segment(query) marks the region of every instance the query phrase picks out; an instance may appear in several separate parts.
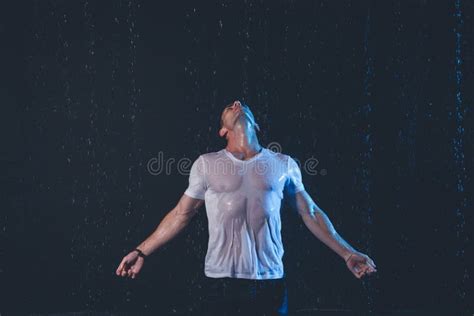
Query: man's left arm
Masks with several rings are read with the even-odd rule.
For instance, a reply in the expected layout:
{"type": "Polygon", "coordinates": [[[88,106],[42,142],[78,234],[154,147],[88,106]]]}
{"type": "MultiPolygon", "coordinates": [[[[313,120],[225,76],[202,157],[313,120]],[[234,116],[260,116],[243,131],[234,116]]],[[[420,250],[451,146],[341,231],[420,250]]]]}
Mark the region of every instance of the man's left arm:
{"type": "Polygon", "coordinates": [[[302,190],[294,194],[293,198],[293,205],[296,209],[307,227],[312,233],[314,235],[326,245],[344,259],[349,270],[358,278],[376,272],[376,266],[372,259],[366,255],[357,251],[351,246],[338,234],[330,220],[321,208],[314,202],[306,191],[302,190]]]}

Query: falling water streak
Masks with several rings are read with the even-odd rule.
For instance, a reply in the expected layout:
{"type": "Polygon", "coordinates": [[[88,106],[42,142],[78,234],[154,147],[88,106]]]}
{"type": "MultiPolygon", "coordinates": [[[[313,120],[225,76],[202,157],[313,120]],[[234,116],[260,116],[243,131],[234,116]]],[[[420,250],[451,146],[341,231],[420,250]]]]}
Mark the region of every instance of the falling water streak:
{"type": "MultiPolygon", "coordinates": [[[[262,64],[262,85],[258,87],[257,93],[258,99],[257,97],[259,109],[258,118],[260,126],[262,127],[266,125],[268,120],[269,106],[270,103],[269,98],[268,87],[268,82],[270,82],[270,66],[269,59],[270,55],[269,40],[270,35],[269,20],[269,8],[264,6],[264,4],[262,3],[264,14],[263,18],[258,21],[262,24],[261,28],[263,29],[263,55],[264,61],[262,64]]],[[[266,143],[265,141],[267,137],[265,131],[261,129],[259,137],[266,143]]]]}
{"type": "MultiPolygon", "coordinates": [[[[71,64],[68,57],[70,53],[69,44],[67,37],[64,33],[65,28],[69,22],[67,13],[60,14],[56,7],[51,13],[56,19],[56,23],[58,34],[58,47],[55,54],[60,66],[60,71],[59,78],[64,92],[64,105],[60,109],[64,114],[65,119],[69,120],[73,120],[77,118],[77,114],[74,110],[73,96],[71,94],[71,80],[69,75],[71,67],[71,64]]],[[[82,247],[88,247],[87,243],[88,239],[81,228],[79,224],[73,228],[71,240],[73,245],[70,249],[70,257],[74,262],[79,255],[82,247]]],[[[69,167],[73,166],[75,162],[73,154],[74,148],[70,147],[75,145],[73,135],[72,124],[68,124],[68,128],[64,135],[61,148],[65,153],[69,167]],[[68,152],[66,152],[66,146],[68,146],[68,152]]],[[[71,188],[71,207],[75,208],[76,200],[80,200],[77,194],[78,184],[78,180],[74,178],[71,188]]],[[[85,287],[80,278],[79,283],[79,289],[71,288],[71,295],[75,296],[85,287]]],[[[90,275],[85,271],[86,278],[90,275]]]]}
{"type": "MultiPolygon", "coordinates": [[[[217,79],[219,64],[219,60],[221,60],[221,56],[218,54],[219,50],[215,48],[212,52],[212,57],[210,63],[211,67],[209,76],[211,77],[210,81],[212,92],[210,96],[209,105],[210,105],[209,110],[213,113],[219,113],[222,108],[222,104],[218,104],[219,86],[217,79]]],[[[210,123],[208,126],[208,131],[205,135],[204,146],[204,152],[210,152],[216,149],[212,146],[213,140],[218,131],[212,133],[212,126],[210,123]]],[[[224,28],[224,24],[222,19],[218,19],[215,24],[216,30],[216,34],[215,42],[220,46],[222,43],[224,28]]],[[[226,7],[226,3],[222,3],[217,6],[218,12],[217,16],[221,16],[225,14],[226,7]]]]}
{"type": "MultiPolygon", "coordinates": [[[[371,249],[371,239],[372,212],[373,210],[370,202],[371,196],[371,186],[370,175],[371,177],[369,166],[372,159],[373,142],[370,136],[370,115],[372,111],[371,98],[372,100],[372,83],[374,78],[373,67],[374,67],[372,57],[369,48],[369,35],[371,30],[370,9],[370,3],[369,3],[364,39],[364,55],[366,59],[366,69],[364,79],[364,98],[366,102],[359,111],[362,121],[367,123],[367,129],[360,134],[362,142],[365,146],[365,150],[362,154],[359,170],[361,170],[360,178],[360,182],[362,185],[362,190],[365,194],[366,208],[366,222],[365,220],[366,228],[364,233],[365,249],[370,257],[371,249]]],[[[368,312],[372,312],[373,306],[373,288],[370,282],[363,282],[364,286],[368,295],[368,312]]]]}
{"type": "Polygon", "coordinates": [[[283,61],[283,65],[288,66],[283,69],[285,69],[286,79],[288,80],[290,79],[290,75],[288,70],[286,69],[289,69],[288,62],[289,64],[288,51],[289,31],[289,26],[288,20],[289,22],[288,15],[288,10],[285,6],[284,12],[285,20],[284,26],[283,45],[283,55],[282,59],[283,61]]]}
{"type": "MultiPolygon", "coordinates": [[[[266,16],[262,18],[259,10],[265,10],[265,4],[250,1],[245,3],[244,7],[245,25],[243,29],[243,38],[244,52],[242,62],[242,69],[243,77],[242,88],[244,101],[247,101],[251,93],[253,97],[251,107],[254,106],[254,112],[262,128],[263,121],[262,117],[266,118],[268,116],[261,113],[262,105],[266,106],[265,108],[268,112],[268,94],[265,86],[268,76],[268,71],[266,71],[264,63],[257,62],[257,66],[254,70],[256,71],[257,75],[252,82],[252,86],[255,86],[255,93],[249,92],[249,60],[252,56],[255,59],[251,62],[253,63],[268,56],[268,41],[266,24],[268,23],[268,17],[266,16]],[[264,44],[263,56],[260,56],[257,52],[259,43],[252,41],[254,38],[258,38],[260,34],[258,32],[263,28],[264,36],[263,44],[264,44]],[[255,30],[255,32],[251,34],[250,30],[255,30]],[[263,75],[259,74],[262,69],[263,75]],[[262,99],[262,93],[264,96],[262,99]]],[[[259,137],[265,137],[265,131],[261,129],[259,137]]]]}
{"type": "Polygon", "coordinates": [[[128,32],[129,48],[130,52],[129,57],[130,59],[128,64],[129,86],[128,92],[130,100],[129,101],[129,115],[131,126],[131,134],[132,152],[129,153],[129,157],[133,161],[130,161],[131,165],[129,168],[129,184],[128,191],[132,192],[132,171],[134,162],[132,157],[135,152],[140,150],[137,145],[137,134],[136,127],[137,129],[136,118],[139,111],[137,101],[137,97],[139,93],[139,89],[137,89],[135,76],[136,54],[136,43],[139,37],[136,31],[135,22],[136,18],[135,13],[136,8],[132,5],[132,1],[128,1],[127,5],[128,11],[126,21],[128,28],[128,32]]]}
{"type": "MultiPolygon", "coordinates": [[[[201,88],[200,84],[202,80],[200,79],[201,71],[198,66],[200,62],[195,62],[192,57],[187,57],[184,70],[186,79],[190,83],[189,87],[190,93],[185,93],[185,103],[189,106],[193,107],[201,102],[201,94],[200,96],[201,88]]],[[[199,50],[202,45],[200,38],[196,33],[201,29],[197,27],[201,22],[199,19],[200,11],[194,7],[186,12],[184,29],[187,36],[188,34],[188,41],[190,44],[190,51],[199,50]]],[[[199,144],[201,141],[201,137],[200,133],[195,131],[191,127],[187,126],[187,133],[194,136],[194,144],[199,144]]],[[[199,111],[198,106],[195,111],[199,111]]],[[[192,53],[191,56],[195,56],[192,53]]]]}
{"type": "Polygon", "coordinates": [[[462,90],[462,37],[461,30],[463,26],[463,21],[461,5],[461,0],[455,0],[455,19],[456,23],[454,31],[456,37],[455,54],[456,93],[455,104],[455,114],[456,132],[453,138],[453,149],[454,161],[457,168],[457,182],[456,189],[459,194],[460,200],[455,210],[456,218],[456,228],[458,244],[458,248],[456,253],[463,265],[462,275],[459,286],[456,287],[457,295],[463,300],[466,295],[466,285],[470,277],[467,270],[466,259],[464,253],[467,243],[467,238],[464,230],[465,222],[464,212],[468,209],[468,199],[465,193],[466,171],[464,156],[464,145],[463,141],[464,135],[464,129],[463,124],[465,112],[466,111],[463,107],[462,90]]]}
{"type": "MultiPolygon", "coordinates": [[[[82,139],[86,150],[86,157],[83,158],[89,162],[88,178],[91,180],[83,190],[85,194],[82,206],[85,215],[84,220],[85,225],[78,225],[76,235],[73,241],[77,244],[75,249],[79,254],[84,251],[79,248],[87,249],[88,254],[98,255],[100,251],[94,241],[90,239],[86,232],[89,226],[95,224],[94,218],[87,211],[91,206],[89,196],[96,196],[100,193],[99,172],[99,163],[93,163],[97,161],[97,156],[95,151],[98,141],[99,132],[96,122],[98,118],[98,113],[99,109],[96,97],[95,85],[96,75],[95,61],[96,43],[95,25],[93,21],[93,15],[88,1],[86,0],[83,5],[83,15],[85,27],[89,38],[87,44],[88,48],[84,70],[88,77],[89,87],[89,102],[91,106],[89,113],[89,133],[86,139],[82,139]]],[[[83,274],[78,285],[78,292],[87,292],[88,296],[84,303],[89,308],[93,308],[100,301],[102,294],[99,290],[94,290],[91,286],[91,282],[96,278],[95,271],[95,263],[87,257],[87,266],[83,268],[83,274]]]]}
{"type": "MultiPolygon", "coordinates": [[[[407,149],[409,172],[413,173],[416,166],[416,145],[415,141],[416,137],[416,125],[417,105],[418,103],[416,98],[419,94],[407,91],[410,87],[408,83],[409,82],[407,74],[399,69],[407,69],[406,63],[407,57],[405,52],[407,51],[406,42],[404,47],[399,43],[403,42],[403,37],[402,30],[405,28],[401,21],[401,2],[397,0],[395,14],[395,24],[398,25],[394,38],[395,48],[397,51],[398,56],[396,60],[397,66],[394,74],[396,79],[398,79],[397,85],[401,87],[398,96],[398,103],[402,108],[405,120],[406,119],[406,125],[400,129],[398,136],[400,144],[405,145],[407,149]]],[[[398,175],[403,176],[401,173],[407,169],[401,166],[398,169],[398,175]]],[[[417,46],[422,46],[423,42],[421,39],[417,41],[417,46]]],[[[419,29],[418,34],[422,34],[422,29],[419,29]]],[[[415,80],[415,82],[419,82],[419,80],[415,80]]]]}
{"type": "MultiPolygon", "coordinates": [[[[128,163],[129,161],[128,174],[129,182],[127,186],[127,190],[129,194],[129,199],[126,214],[137,218],[139,209],[143,208],[142,171],[144,164],[141,143],[138,142],[137,131],[140,122],[136,120],[141,111],[137,100],[141,91],[137,86],[135,73],[136,63],[136,46],[140,35],[136,29],[136,19],[137,21],[136,11],[140,8],[140,4],[130,0],[127,3],[127,10],[126,23],[128,28],[129,54],[128,70],[129,84],[128,95],[129,93],[129,101],[130,137],[129,141],[130,147],[130,151],[128,155],[128,163]]],[[[130,234],[143,227],[144,216],[142,212],[139,222],[134,222],[137,228],[132,230],[128,230],[126,238],[134,238],[130,234]]]]}
{"type": "Polygon", "coordinates": [[[250,39],[250,24],[252,20],[252,15],[250,11],[252,7],[252,1],[244,0],[244,11],[243,20],[245,24],[243,27],[243,34],[244,51],[242,61],[242,73],[243,77],[242,86],[242,94],[244,100],[248,100],[249,94],[248,82],[249,78],[247,70],[249,66],[249,56],[251,52],[250,39]]]}

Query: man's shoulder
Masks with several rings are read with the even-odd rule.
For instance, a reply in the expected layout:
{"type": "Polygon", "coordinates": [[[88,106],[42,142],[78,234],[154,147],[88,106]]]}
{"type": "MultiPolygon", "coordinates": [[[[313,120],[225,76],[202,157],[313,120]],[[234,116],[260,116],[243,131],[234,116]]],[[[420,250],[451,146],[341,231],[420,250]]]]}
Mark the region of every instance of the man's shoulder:
{"type": "MultiPolygon", "coordinates": [[[[291,155],[276,151],[273,150],[268,148],[264,148],[268,158],[273,159],[286,163],[289,161],[287,160],[291,158],[291,155]]],[[[207,161],[211,161],[221,157],[226,157],[224,150],[225,149],[222,149],[218,151],[209,152],[200,154],[198,158],[202,157],[203,160],[207,161]]]]}
{"type": "Polygon", "coordinates": [[[219,157],[223,155],[223,150],[220,150],[218,151],[203,153],[197,158],[202,157],[202,159],[207,160],[211,160],[219,157]]]}
{"type": "Polygon", "coordinates": [[[267,149],[267,152],[269,156],[273,159],[276,159],[285,162],[287,162],[290,157],[290,155],[281,152],[270,150],[272,149],[267,149]]]}

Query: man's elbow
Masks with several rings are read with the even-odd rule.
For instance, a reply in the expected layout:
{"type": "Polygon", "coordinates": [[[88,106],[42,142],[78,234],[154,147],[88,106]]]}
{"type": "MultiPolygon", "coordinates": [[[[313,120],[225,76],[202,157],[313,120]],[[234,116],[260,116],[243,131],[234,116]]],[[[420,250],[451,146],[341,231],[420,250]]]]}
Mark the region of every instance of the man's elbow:
{"type": "Polygon", "coordinates": [[[179,205],[177,205],[171,212],[176,221],[183,222],[181,223],[187,224],[190,222],[193,217],[197,214],[198,210],[194,208],[185,208],[179,205]]]}
{"type": "Polygon", "coordinates": [[[301,218],[305,221],[309,220],[319,222],[322,215],[323,217],[324,213],[316,204],[309,204],[303,207],[299,208],[298,209],[298,213],[301,218]]]}
{"type": "Polygon", "coordinates": [[[173,210],[173,211],[177,217],[178,216],[186,219],[190,219],[195,216],[203,204],[203,201],[201,200],[196,199],[188,197],[184,194],[183,196],[173,210]]]}
{"type": "Polygon", "coordinates": [[[177,206],[173,211],[174,215],[179,218],[183,220],[189,221],[190,220],[197,214],[198,210],[199,209],[191,208],[185,208],[177,206]]]}
{"type": "Polygon", "coordinates": [[[310,218],[315,216],[316,215],[314,207],[310,205],[305,205],[303,206],[298,208],[297,210],[300,217],[305,218],[310,218]]]}

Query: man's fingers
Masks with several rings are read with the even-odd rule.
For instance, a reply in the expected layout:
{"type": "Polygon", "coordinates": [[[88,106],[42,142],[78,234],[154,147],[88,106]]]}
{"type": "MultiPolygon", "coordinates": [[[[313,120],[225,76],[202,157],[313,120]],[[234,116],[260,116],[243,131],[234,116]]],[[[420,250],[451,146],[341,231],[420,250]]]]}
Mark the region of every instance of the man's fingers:
{"type": "Polygon", "coordinates": [[[355,265],[353,268],[353,272],[356,277],[359,278],[362,276],[364,270],[359,266],[361,265],[355,265]]]}
{"type": "Polygon", "coordinates": [[[361,277],[363,277],[365,275],[369,275],[377,271],[371,267],[369,267],[363,272],[361,277]]]}
{"type": "Polygon", "coordinates": [[[375,271],[376,269],[375,270],[375,265],[373,265],[371,260],[369,259],[367,259],[362,265],[364,266],[364,270],[367,271],[367,270],[371,271],[375,271]]]}
{"type": "Polygon", "coordinates": [[[352,263],[354,263],[349,265],[350,269],[355,276],[359,279],[363,277],[372,273],[377,272],[375,263],[374,263],[372,259],[367,256],[361,256],[357,257],[353,256],[352,263]]]}
{"type": "Polygon", "coordinates": [[[137,271],[136,271],[135,267],[131,267],[128,271],[128,275],[129,277],[133,277],[133,275],[135,275],[137,271]]]}
{"type": "Polygon", "coordinates": [[[117,270],[118,272],[123,271],[126,267],[128,263],[128,261],[124,258],[120,264],[117,270]]]}
{"type": "Polygon", "coordinates": [[[359,279],[360,279],[365,276],[377,271],[368,260],[363,260],[365,261],[356,264],[351,267],[351,270],[354,275],[359,279]]]}
{"type": "Polygon", "coordinates": [[[354,269],[351,269],[351,271],[354,275],[355,277],[359,278],[359,273],[360,273],[356,268],[352,268],[354,269]]]}
{"type": "Polygon", "coordinates": [[[367,266],[365,267],[359,271],[358,276],[357,276],[359,279],[365,276],[365,275],[369,275],[371,273],[376,271],[374,270],[369,266],[367,266]]]}
{"type": "Polygon", "coordinates": [[[366,264],[372,266],[370,267],[376,268],[376,266],[374,262],[370,257],[366,257],[365,262],[366,264]]]}
{"type": "Polygon", "coordinates": [[[137,267],[131,262],[129,262],[125,257],[120,264],[116,271],[116,274],[119,276],[125,277],[129,277],[133,279],[136,278],[137,274],[137,267]]]}
{"type": "Polygon", "coordinates": [[[363,267],[365,268],[362,268],[360,272],[360,276],[361,278],[365,276],[363,275],[366,275],[368,271],[367,267],[363,267]]]}
{"type": "Polygon", "coordinates": [[[123,266],[123,268],[121,274],[123,276],[127,276],[130,270],[130,267],[128,262],[125,262],[123,266]]]}
{"type": "Polygon", "coordinates": [[[373,267],[373,265],[369,263],[367,266],[367,269],[365,269],[369,272],[375,272],[377,271],[375,267],[374,265],[373,267]]]}
{"type": "Polygon", "coordinates": [[[122,264],[120,264],[120,265],[117,270],[116,272],[118,276],[119,275],[121,274],[121,273],[124,269],[124,265],[122,264]]]}
{"type": "Polygon", "coordinates": [[[364,274],[369,274],[377,271],[369,265],[364,270],[364,272],[363,270],[364,274]]]}
{"type": "Polygon", "coordinates": [[[116,271],[116,272],[118,275],[121,271],[123,267],[123,260],[119,265],[116,271]]]}

